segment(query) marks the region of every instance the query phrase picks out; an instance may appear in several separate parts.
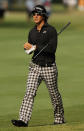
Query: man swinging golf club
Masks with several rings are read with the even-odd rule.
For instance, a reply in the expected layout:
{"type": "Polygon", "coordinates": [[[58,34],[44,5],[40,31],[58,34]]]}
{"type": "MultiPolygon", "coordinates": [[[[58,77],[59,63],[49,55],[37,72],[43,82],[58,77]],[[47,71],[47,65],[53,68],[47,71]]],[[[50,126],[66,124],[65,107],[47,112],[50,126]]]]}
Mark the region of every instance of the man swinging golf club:
{"type": "Polygon", "coordinates": [[[33,103],[34,101],[34,97],[36,96],[36,92],[38,88],[38,87],[42,81],[42,80],[46,82],[45,83],[49,91],[49,92],[51,99],[52,104],[54,109],[54,124],[63,124],[64,122],[64,112],[61,95],[60,94],[58,90],[57,77],[58,79],[58,72],[55,59],[55,54],[57,46],[57,34],[56,29],[47,23],[47,19],[48,19],[46,10],[42,5],[39,5],[35,6],[32,12],[34,23],[35,21],[35,26],[29,33],[28,39],[28,43],[25,43],[24,46],[25,49],[28,54],[32,52],[32,46],[33,48],[34,54],[32,58],[32,61],[29,68],[29,73],[27,81],[27,88],[26,93],[22,102],[19,115],[19,120],[13,120],[11,121],[13,125],[20,127],[27,127],[30,120],[32,112],[33,103]],[[38,57],[35,57],[42,49],[45,45],[47,45],[45,49],[40,53],[38,57]]]}

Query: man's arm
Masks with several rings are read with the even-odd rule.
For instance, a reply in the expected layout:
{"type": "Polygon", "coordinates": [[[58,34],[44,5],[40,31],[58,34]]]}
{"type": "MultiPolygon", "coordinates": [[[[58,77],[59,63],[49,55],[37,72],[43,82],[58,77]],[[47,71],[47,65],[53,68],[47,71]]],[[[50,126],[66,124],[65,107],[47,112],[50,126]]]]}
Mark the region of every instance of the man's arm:
{"type": "Polygon", "coordinates": [[[24,44],[24,49],[27,54],[31,54],[36,48],[36,45],[30,44],[32,43],[30,35],[30,34],[29,32],[28,40],[29,41],[24,44]]]}

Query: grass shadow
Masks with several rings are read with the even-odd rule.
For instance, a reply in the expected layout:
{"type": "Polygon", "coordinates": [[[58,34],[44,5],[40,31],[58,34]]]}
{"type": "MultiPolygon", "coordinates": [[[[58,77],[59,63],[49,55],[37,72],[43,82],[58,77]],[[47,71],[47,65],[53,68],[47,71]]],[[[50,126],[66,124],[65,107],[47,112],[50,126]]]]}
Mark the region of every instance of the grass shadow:
{"type": "Polygon", "coordinates": [[[5,21],[0,23],[0,28],[16,28],[20,29],[21,27],[21,29],[26,28],[30,28],[34,26],[34,23],[31,21],[27,22],[23,21],[5,21]]]}

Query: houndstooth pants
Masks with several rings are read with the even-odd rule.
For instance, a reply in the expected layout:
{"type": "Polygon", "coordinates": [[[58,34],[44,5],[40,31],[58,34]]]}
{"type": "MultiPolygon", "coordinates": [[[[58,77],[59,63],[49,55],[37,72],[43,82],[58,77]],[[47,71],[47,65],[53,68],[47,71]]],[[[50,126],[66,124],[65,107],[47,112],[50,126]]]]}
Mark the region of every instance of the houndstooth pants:
{"type": "Polygon", "coordinates": [[[32,63],[31,63],[29,67],[29,73],[27,81],[27,88],[26,93],[22,102],[22,104],[20,110],[20,116],[19,120],[21,120],[25,122],[25,123],[29,123],[27,122],[29,121],[31,117],[33,104],[35,95],[36,95],[36,90],[37,92],[38,87],[42,81],[43,80],[44,80],[46,84],[49,91],[49,93],[51,98],[52,104],[54,108],[54,114],[55,122],[60,123],[62,123],[64,120],[64,112],[61,96],[58,90],[57,84],[57,80],[58,74],[57,68],[55,63],[50,67],[42,67],[36,64],[32,63]]]}

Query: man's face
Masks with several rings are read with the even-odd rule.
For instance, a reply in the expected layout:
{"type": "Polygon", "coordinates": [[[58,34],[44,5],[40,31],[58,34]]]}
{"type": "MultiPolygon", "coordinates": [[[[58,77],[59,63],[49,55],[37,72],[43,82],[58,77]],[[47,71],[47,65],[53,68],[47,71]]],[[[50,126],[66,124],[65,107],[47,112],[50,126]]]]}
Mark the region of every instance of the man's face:
{"type": "Polygon", "coordinates": [[[44,19],[43,16],[39,15],[41,14],[35,13],[33,15],[33,19],[36,24],[38,24],[44,19]]]}

